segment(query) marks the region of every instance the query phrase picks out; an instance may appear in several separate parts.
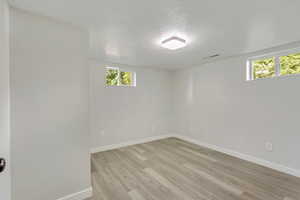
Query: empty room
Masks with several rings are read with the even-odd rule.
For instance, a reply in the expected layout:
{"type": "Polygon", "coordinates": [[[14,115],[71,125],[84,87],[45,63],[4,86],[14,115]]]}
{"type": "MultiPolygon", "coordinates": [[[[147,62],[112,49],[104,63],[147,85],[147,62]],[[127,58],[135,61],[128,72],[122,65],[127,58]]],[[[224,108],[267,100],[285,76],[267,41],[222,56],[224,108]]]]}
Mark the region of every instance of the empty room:
{"type": "Polygon", "coordinates": [[[300,1],[294,0],[132,0],[0,0],[0,200],[300,200],[300,103],[300,28],[298,24],[300,1]]]}

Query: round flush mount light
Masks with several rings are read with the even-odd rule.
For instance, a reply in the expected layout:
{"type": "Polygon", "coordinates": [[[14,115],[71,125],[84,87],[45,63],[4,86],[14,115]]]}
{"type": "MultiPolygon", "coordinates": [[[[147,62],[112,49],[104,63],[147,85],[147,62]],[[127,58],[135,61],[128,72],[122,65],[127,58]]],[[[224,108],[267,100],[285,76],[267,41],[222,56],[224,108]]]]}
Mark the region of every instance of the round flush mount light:
{"type": "Polygon", "coordinates": [[[174,36],[172,37],[171,37],[162,41],[161,44],[161,46],[170,50],[176,50],[182,48],[186,46],[186,40],[175,36],[174,36]]]}

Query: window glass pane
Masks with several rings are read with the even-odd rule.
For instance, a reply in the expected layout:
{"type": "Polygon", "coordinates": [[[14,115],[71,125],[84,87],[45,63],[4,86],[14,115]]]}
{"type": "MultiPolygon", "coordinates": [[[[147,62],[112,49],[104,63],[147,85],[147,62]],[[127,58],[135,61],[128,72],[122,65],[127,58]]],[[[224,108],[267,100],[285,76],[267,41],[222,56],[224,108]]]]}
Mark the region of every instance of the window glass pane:
{"type": "Polygon", "coordinates": [[[132,80],[133,75],[132,77],[132,72],[122,72],[121,70],[120,77],[120,81],[122,85],[131,86],[132,84],[133,78],[132,80]]]}
{"type": "Polygon", "coordinates": [[[281,75],[293,74],[297,74],[300,73],[300,53],[296,54],[292,54],[287,56],[281,56],[280,59],[280,63],[281,69],[280,71],[281,75]]]}
{"type": "Polygon", "coordinates": [[[116,69],[107,68],[106,75],[106,84],[110,86],[118,85],[118,81],[119,71],[120,70],[116,69]]]}
{"type": "Polygon", "coordinates": [[[253,79],[266,78],[275,76],[275,58],[268,58],[266,59],[256,60],[252,62],[253,72],[253,79]]]}

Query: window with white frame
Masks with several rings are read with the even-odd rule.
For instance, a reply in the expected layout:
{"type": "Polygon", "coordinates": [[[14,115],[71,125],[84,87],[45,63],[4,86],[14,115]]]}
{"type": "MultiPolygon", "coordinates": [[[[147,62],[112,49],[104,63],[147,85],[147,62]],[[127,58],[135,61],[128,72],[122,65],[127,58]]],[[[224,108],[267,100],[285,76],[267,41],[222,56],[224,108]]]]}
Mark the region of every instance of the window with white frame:
{"type": "Polygon", "coordinates": [[[300,49],[296,50],[295,49],[293,50],[284,51],[277,53],[269,54],[262,56],[252,58],[248,60],[247,69],[248,76],[247,79],[249,80],[253,80],[265,78],[269,78],[283,76],[296,74],[300,74],[300,49]]]}
{"type": "Polygon", "coordinates": [[[123,70],[120,69],[116,67],[106,67],[106,85],[109,86],[136,86],[136,73],[123,70]]]}

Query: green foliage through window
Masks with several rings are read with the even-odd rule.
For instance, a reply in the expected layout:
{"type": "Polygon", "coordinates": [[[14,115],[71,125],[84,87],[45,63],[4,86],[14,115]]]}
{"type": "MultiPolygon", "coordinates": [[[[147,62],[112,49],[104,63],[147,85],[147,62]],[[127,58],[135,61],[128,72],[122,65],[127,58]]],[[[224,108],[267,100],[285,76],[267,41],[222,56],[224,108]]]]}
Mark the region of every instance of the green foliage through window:
{"type": "Polygon", "coordinates": [[[296,74],[300,73],[300,53],[296,54],[292,54],[287,56],[281,56],[280,59],[280,68],[281,66],[280,73],[281,75],[296,74]]]}
{"type": "Polygon", "coordinates": [[[120,80],[122,85],[124,85],[128,86],[132,85],[132,72],[125,72],[121,71],[120,76],[120,80]]]}
{"type": "Polygon", "coordinates": [[[275,58],[268,58],[266,59],[256,60],[252,62],[253,75],[253,79],[255,79],[266,78],[275,76],[275,58]]]}
{"type": "Polygon", "coordinates": [[[106,75],[106,84],[110,86],[114,86],[119,84],[119,70],[117,69],[107,68],[106,75]]]}
{"type": "Polygon", "coordinates": [[[135,73],[133,72],[129,72],[121,71],[117,68],[106,68],[106,85],[111,86],[135,86],[135,73]]]}

